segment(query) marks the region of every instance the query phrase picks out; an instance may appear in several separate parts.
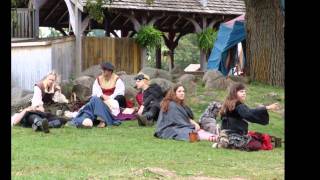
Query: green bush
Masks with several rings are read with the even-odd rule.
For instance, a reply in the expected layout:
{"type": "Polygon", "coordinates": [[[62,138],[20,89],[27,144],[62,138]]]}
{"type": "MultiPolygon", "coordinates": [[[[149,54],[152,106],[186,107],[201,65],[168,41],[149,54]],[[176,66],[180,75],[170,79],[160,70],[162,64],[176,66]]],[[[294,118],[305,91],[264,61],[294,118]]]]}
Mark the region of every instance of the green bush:
{"type": "Polygon", "coordinates": [[[198,45],[200,49],[207,51],[212,49],[213,47],[214,41],[216,40],[217,36],[217,31],[215,31],[211,28],[206,28],[206,29],[202,31],[203,32],[197,34],[198,40],[198,45]]]}
{"type": "Polygon", "coordinates": [[[148,25],[146,26],[142,26],[142,27],[137,33],[135,37],[136,42],[141,46],[149,49],[150,48],[154,48],[157,46],[161,45],[162,39],[162,32],[154,28],[153,26],[148,25]]]}

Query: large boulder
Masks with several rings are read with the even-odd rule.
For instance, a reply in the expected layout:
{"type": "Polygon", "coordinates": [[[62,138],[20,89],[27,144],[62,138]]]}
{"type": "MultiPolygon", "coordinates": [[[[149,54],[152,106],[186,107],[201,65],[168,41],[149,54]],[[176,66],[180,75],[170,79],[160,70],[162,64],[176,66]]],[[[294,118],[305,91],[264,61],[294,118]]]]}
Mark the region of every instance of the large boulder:
{"type": "Polygon", "coordinates": [[[81,76],[79,77],[73,81],[73,84],[77,85],[80,84],[90,89],[91,90],[92,90],[93,84],[95,80],[96,79],[90,76],[81,76]]]}
{"type": "Polygon", "coordinates": [[[172,81],[172,74],[171,76],[170,72],[160,69],[153,68],[149,67],[146,67],[142,69],[139,73],[143,73],[148,75],[150,78],[151,79],[156,78],[160,78],[165,79],[171,81],[172,81]]]}
{"type": "Polygon", "coordinates": [[[82,72],[80,74],[78,77],[85,76],[89,76],[95,78],[97,77],[102,73],[100,65],[94,65],[88,68],[82,72]]]}
{"type": "Polygon", "coordinates": [[[78,99],[82,102],[88,101],[92,94],[92,90],[86,86],[82,84],[77,84],[73,86],[72,91],[73,92],[76,94],[77,98],[78,99]]]}
{"type": "Polygon", "coordinates": [[[72,81],[65,80],[61,82],[60,85],[62,94],[63,94],[68,98],[70,98],[72,93],[72,89],[74,85],[72,81]]]}
{"type": "Polygon", "coordinates": [[[185,74],[181,76],[178,80],[178,82],[182,84],[185,88],[187,94],[192,95],[194,95],[196,92],[196,77],[194,75],[190,74],[185,74]]]}
{"type": "Polygon", "coordinates": [[[204,75],[202,80],[205,85],[208,80],[213,81],[220,78],[224,77],[222,73],[220,71],[214,70],[208,70],[204,75]]]}
{"type": "Polygon", "coordinates": [[[13,114],[17,112],[21,109],[23,109],[31,105],[31,100],[33,96],[33,92],[29,90],[23,89],[17,87],[13,87],[11,90],[11,114],[13,114]]]}
{"type": "Polygon", "coordinates": [[[128,74],[124,71],[119,71],[114,74],[117,74],[119,76],[126,75],[128,74]]]}
{"type": "Polygon", "coordinates": [[[135,80],[134,79],[135,75],[121,75],[120,77],[123,81],[125,85],[125,87],[135,87],[135,80]]]}
{"type": "Polygon", "coordinates": [[[163,93],[166,93],[170,88],[174,86],[174,82],[173,84],[172,82],[162,78],[153,78],[155,79],[151,79],[150,84],[156,83],[157,84],[161,87],[163,93]]]}
{"type": "Polygon", "coordinates": [[[224,77],[220,77],[222,78],[214,79],[208,79],[205,84],[205,89],[214,89],[225,90],[233,83],[235,83],[230,79],[228,77],[228,79],[224,77]]]}
{"type": "Polygon", "coordinates": [[[18,87],[15,87],[11,88],[11,104],[15,104],[19,103],[19,101],[26,96],[31,94],[32,96],[33,92],[32,91],[24,89],[22,89],[18,87]]]}
{"type": "Polygon", "coordinates": [[[90,76],[81,76],[73,81],[74,86],[73,84],[72,92],[74,92],[79,100],[83,102],[88,100],[89,98],[92,94],[92,90],[93,84],[95,80],[96,79],[90,76]]]}

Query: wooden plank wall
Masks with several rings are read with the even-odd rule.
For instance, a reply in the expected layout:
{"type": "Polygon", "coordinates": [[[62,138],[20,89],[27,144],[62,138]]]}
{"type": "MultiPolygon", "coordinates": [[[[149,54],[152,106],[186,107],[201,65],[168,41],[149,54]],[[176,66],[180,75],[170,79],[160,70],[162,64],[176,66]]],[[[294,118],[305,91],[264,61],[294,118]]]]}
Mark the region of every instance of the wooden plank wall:
{"type": "Polygon", "coordinates": [[[11,87],[19,87],[24,89],[33,90],[34,84],[40,80],[50,71],[55,70],[60,76],[59,80],[69,80],[70,78],[74,78],[75,62],[75,37],[64,37],[59,39],[50,39],[44,40],[45,44],[40,44],[36,45],[36,43],[42,43],[37,41],[19,42],[15,42],[16,45],[11,47],[11,87]],[[29,43],[29,45],[23,45],[23,43],[29,43]]]}
{"type": "Polygon", "coordinates": [[[11,37],[14,38],[33,38],[34,36],[34,10],[30,10],[27,8],[17,8],[16,10],[14,9],[11,10],[11,13],[12,17],[16,17],[16,21],[17,20],[15,27],[14,25],[11,21],[11,37]],[[16,15],[14,15],[15,13],[16,11],[16,15]]]}
{"type": "Polygon", "coordinates": [[[94,65],[100,64],[101,62],[108,61],[115,65],[117,71],[126,71],[128,75],[140,72],[141,62],[141,53],[140,46],[131,38],[121,38],[99,37],[83,37],[82,42],[82,47],[83,47],[82,51],[83,55],[82,64],[82,71],[94,65]]]}
{"type": "Polygon", "coordinates": [[[24,89],[33,90],[34,84],[40,80],[52,69],[51,62],[51,45],[44,45],[42,46],[30,46],[12,47],[11,50],[11,87],[19,87],[24,89]]]}
{"type": "Polygon", "coordinates": [[[73,37],[66,37],[61,39],[53,41],[52,44],[52,69],[56,70],[59,75],[60,75],[61,80],[68,80],[71,78],[75,78],[75,38],[73,37]]]}

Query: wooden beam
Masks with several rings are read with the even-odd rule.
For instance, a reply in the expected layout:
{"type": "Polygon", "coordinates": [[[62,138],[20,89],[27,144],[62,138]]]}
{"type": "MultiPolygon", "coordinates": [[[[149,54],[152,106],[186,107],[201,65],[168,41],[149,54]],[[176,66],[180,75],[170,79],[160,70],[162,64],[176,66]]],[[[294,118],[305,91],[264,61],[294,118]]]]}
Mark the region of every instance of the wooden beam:
{"type": "MultiPolygon", "coordinates": [[[[153,17],[148,23],[148,25],[154,25],[155,22],[160,19],[164,17],[166,15],[163,14],[159,17],[153,17]]],[[[145,24],[144,22],[143,24],[145,24]]]]}
{"type": "Polygon", "coordinates": [[[120,18],[121,13],[120,13],[111,21],[110,25],[112,26],[112,25],[118,18],[119,16],[120,18]]]}
{"type": "Polygon", "coordinates": [[[79,2],[79,0],[71,0],[72,3],[77,6],[78,9],[82,12],[84,12],[84,8],[83,7],[79,2]]]}
{"type": "Polygon", "coordinates": [[[179,21],[181,18],[179,15],[178,19],[172,24],[173,28],[178,21],[179,23],[179,21]]]}
{"type": "Polygon", "coordinates": [[[132,15],[128,16],[127,16],[133,24],[134,26],[134,30],[138,32],[140,30],[141,26],[140,22],[132,15]]]}
{"type": "Polygon", "coordinates": [[[209,23],[208,27],[213,28],[216,23],[222,20],[221,16],[220,18],[216,18],[214,19],[209,23]]]}
{"type": "Polygon", "coordinates": [[[130,20],[131,19],[127,17],[127,19],[124,23],[123,26],[125,26],[130,20]]]}
{"type": "Polygon", "coordinates": [[[202,16],[202,29],[208,28],[207,27],[207,20],[205,16],[202,16]]]}
{"type": "Polygon", "coordinates": [[[202,29],[198,23],[193,19],[192,18],[188,18],[186,17],[187,20],[191,22],[194,26],[195,30],[196,33],[200,33],[202,30],[202,29]]]}
{"type": "Polygon", "coordinates": [[[76,53],[75,71],[75,75],[78,76],[82,71],[82,39],[81,35],[82,15],[80,10],[79,10],[76,5],[74,8],[75,14],[75,26],[74,33],[76,38],[75,55],[76,53]]]}
{"type": "Polygon", "coordinates": [[[59,19],[58,18],[57,24],[59,24],[66,15],[68,12],[68,11],[69,10],[65,11],[59,19]]]}
{"type": "MultiPolygon", "coordinates": [[[[33,0],[33,8],[35,9],[34,14],[34,37],[37,38],[39,37],[39,13],[41,5],[40,3],[42,3],[38,0],[33,0]]],[[[43,0],[42,2],[44,2],[43,0]]]]}
{"type": "Polygon", "coordinates": [[[81,25],[81,33],[83,33],[88,26],[90,21],[90,19],[88,15],[82,22],[81,25]]]}
{"type": "Polygon", "coordinates": [[[184,29],[190,22],[191,21],[187,21],[183,26],[182,28],[184,29]]]}
{"type": "Polygon", "coordinates": [[[52,14],[60,5],[62,1],[58,1],[60,2],[55,5],[55,6],[49,13],[45,18],[43,21],[44,23],[52,14]]]}
{"type": "Polygon", "coordinates": [[[164,19],[160,25],[161,26],[162,26],[166,23],[164,22],[168,22],[166,21],[169,20],[171,17],[171,15],[167,16],[167,18],[165,20],[164,19]]]}
{"type": "Polygon", "coordinates": [[[75,25],[75,16],[74,7],[71,3],[70,0],[64,0],[67,6],[67,7],[69,14],[69,19],[71,26],[73,30],[74,32],[76,28],[75,25]]]}

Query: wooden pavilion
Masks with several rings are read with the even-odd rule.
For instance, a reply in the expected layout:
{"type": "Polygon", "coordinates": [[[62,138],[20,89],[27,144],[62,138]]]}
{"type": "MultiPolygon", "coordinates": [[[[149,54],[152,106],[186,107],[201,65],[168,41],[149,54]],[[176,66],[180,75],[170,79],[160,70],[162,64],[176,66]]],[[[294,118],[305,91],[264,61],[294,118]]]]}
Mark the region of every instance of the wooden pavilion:
{"type": "MultiPolygon", "coordinates": [[[[156,0],[151,4],[147,4],[145,0],[115,0],[110,4],[108,3],[104,5],[105,9],[104,13],[105,17],[104,22],[100,24],[89,18],[86,8],[86,0],[30,0],[29,7],[35,9],[35,34],[38,35],[37,30],[39,26],[46,27],[52,27],[67,35],[62,28],[71,28],[74,33],[76,40],[75,55],[76,53],[76,75],[82,71],[82,39],[90,29],[104,29],[107,36],[113,35],[119,37],[114,31],[121,30],[121,37],[131,37],[140,29],[142,25],[152,25],[163,32],[165,32],[164,39],[166,45],[170,51],[171,62],[173,67],[174,51],[178,44],[180,38],[189,33],[198,33],[207,28],[217,28],[220,23],[226,21],[242,14],[245,12],[245,5],[243,0],[156,0]]],[[[206,70],[206,52],[200,51],[200,62],[202,70],[206,70]]],[[[157,57],[159,65],[161,55],[157,57]]],[[[142,66],[144,65],[144,61],[142,61],[142,66]]]]}

